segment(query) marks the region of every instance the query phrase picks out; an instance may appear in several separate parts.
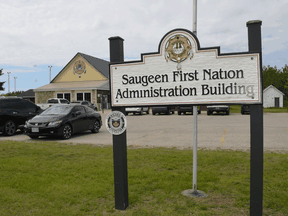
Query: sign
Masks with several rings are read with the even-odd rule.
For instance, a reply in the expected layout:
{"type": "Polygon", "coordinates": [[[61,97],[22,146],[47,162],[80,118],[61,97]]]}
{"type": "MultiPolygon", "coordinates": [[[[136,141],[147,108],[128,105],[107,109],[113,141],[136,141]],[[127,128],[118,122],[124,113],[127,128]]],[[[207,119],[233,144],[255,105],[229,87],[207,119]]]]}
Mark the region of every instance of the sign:
{"type": "Polygon", "coordinates": [[[118,111],[114,111],[110,113],[109,113],[106,118],[106,127],[109,132],[114,135],[119,135],[123,133],[126,130],[127,126],[127,121],[126,117],[122,112],[118,111]]]}
{"type": "Polygon", "coordinates": [[[119,64],[115,63],[110,64],[110,76],[111,98],[112,106],[128,106],[177,105],[224,104],[262,104],[262,86],[260,72],[260,54],[257,52],[251,52],[224,54],[220,54],[220,47],[204,48],[200,48],[200,44],[197,38],[192,32],[182,29],[177,29],[169,32],[164,36],[160,42],[157,53],[142,54],[140,61],[132,61],[119,64]]]}

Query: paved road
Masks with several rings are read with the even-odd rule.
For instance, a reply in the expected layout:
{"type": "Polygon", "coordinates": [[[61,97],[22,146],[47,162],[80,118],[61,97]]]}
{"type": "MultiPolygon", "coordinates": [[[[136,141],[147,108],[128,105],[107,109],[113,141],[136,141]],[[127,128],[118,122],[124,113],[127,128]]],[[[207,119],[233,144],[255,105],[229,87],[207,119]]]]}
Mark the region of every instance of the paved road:
{"type": "MultiPolygon", "coordinates": [[[[175,147],[181,149],[188,149],[193,147],[193,115],[155,115],[150,114],[148,115],[131,115],[127,116],[128,127],[127,130],[127,145],[138,147],[175,147]]],[[[207,116],[205,112],[198,116],[198,148],[216,149],[249,150],[250,146],[250,115],[232,114],[228,116],[224,115],[217,115],[207,116]]],[[[268,113],[264,115],[264,151],[282,151],[288,152],[288,113],[268,113]]],[[[60,140],[56,138],[40,137],[38,141],[59,141],[65,143],[84,143],[100,145],[112,145],[112,135],[106,129],[104,124],[99,134],[91,134],[89,131],[74,135],[70,140],[60,140]]],[[[29,137],[20,133],[12,137],[7,137],[0,135],[0,140],[7,140],[32,141],[29,137]]],[[[101,117],[105,119],[110,110],[108,110],[101,117]]]]}

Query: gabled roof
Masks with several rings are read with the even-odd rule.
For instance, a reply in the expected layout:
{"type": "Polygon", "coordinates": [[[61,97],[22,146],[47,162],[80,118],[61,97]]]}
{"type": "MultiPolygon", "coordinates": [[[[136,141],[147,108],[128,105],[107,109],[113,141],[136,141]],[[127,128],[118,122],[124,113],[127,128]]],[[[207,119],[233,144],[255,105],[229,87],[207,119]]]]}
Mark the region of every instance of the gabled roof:
{"type": "Polygon", "coordinates": [[[272,85],[271,85],[267,87],[263,90],[263,93],[269,89],[272,88],[279,92],[280,94],[285,95],[284,93],[283,93],[275,87],[272,85]]]}
{"type": "Polygon", "coordinates": [[[77,55],[79,55],[89,62],[95,69],[99,71],[102,75],[108,79],[109,79],[109,64],[110,62],[105,60],[94,57],[83,53],[78,52],[68,63],[54,78],[50,83],[54,83],[53,82],[71,62],[77,55]]]}

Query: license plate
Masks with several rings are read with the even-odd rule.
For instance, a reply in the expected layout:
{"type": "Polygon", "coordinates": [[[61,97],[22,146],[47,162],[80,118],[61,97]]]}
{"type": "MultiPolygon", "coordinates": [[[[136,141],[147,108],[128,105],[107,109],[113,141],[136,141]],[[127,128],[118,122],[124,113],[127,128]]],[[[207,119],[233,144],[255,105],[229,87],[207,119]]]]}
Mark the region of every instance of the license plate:
{"type": "Polygon", "coordinates": [[[32,130],[30,131],[35,132],[39,132],[39,128],[32,128],[32,130]]]}

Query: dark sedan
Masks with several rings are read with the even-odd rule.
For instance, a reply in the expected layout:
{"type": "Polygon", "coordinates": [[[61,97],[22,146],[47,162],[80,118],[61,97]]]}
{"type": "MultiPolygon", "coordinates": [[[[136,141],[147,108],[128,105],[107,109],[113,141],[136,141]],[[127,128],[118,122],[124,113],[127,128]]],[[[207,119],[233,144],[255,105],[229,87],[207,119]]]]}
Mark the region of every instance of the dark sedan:
{"type": "Polygon", "coordinates": [[[59,136],[63,139],[68,139],[75,133],[88,130],[91,130],[92,133],[98,133],[102,125],[102,121],[101,116],[98,112],[86,106],[80,105],[66,104],[68,105],[56,105],[51,107],[47,109],[39,115],[31,119],[25,123],[25,134],[29,136],[30,138],[35,139],[41,136],[59,136]]]}

